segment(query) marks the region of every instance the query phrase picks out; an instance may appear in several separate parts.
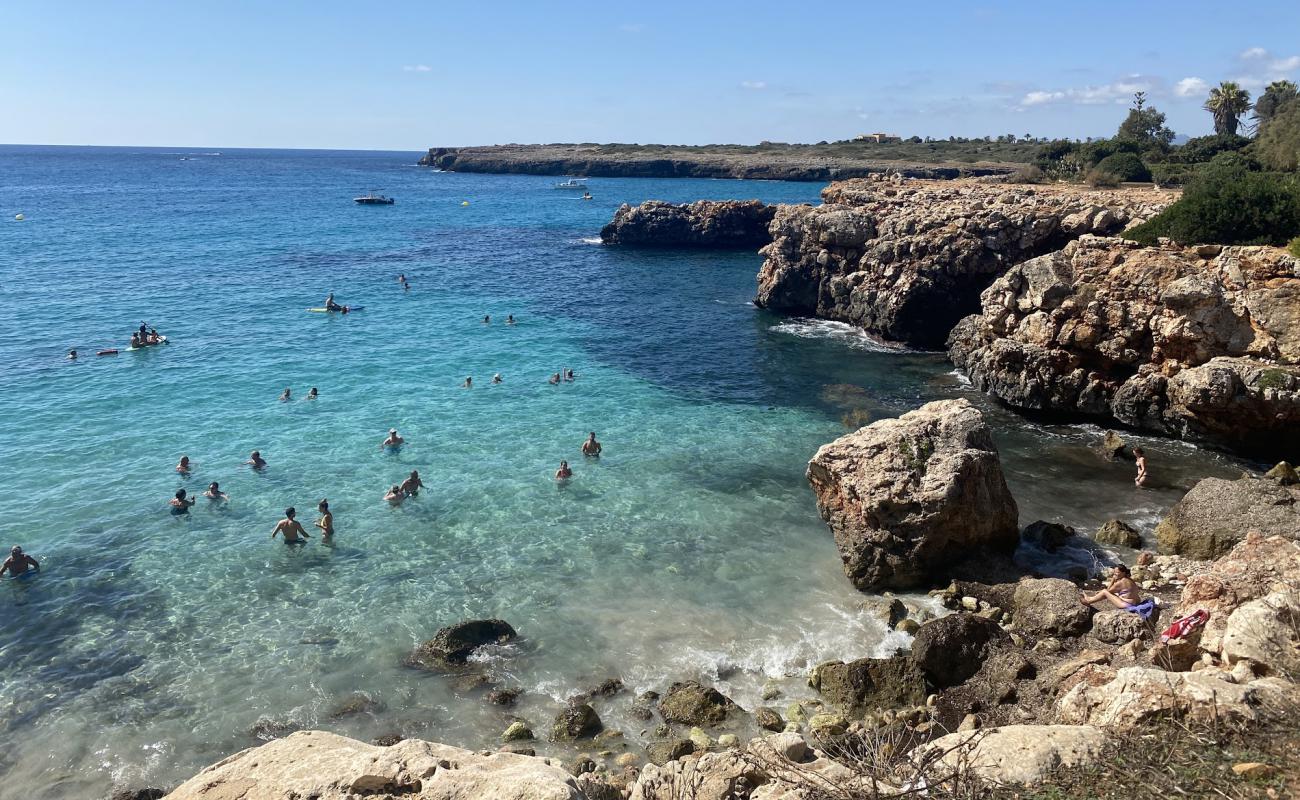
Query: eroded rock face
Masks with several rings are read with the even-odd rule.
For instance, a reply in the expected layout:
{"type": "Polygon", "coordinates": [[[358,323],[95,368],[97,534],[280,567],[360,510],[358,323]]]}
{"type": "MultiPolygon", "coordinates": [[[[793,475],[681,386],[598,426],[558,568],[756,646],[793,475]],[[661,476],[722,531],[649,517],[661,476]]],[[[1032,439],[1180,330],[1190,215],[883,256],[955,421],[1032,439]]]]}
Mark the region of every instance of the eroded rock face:
{"type": "Polygon", "coordinates": [[[450,800],[469,797],[496,798],[503,800],[583,800],[573,777],[549,760],[507,753],[483,754],[411,738],[383,748],[322,731],[302,731],[234,755],[208,767],[167,795],[169,800],[278,800],[292,796],[320,800],[349,800],[358,796],[400,797],[404,800],[450,800]]]}
{"type": "Polygon", "coordinates": [[[996,447],[980,412],[965,399],[932,402],[897,419],[881,420],[820,448],[808,465],[807,475],[817,497],[819,511],[834,533],[847,576],[861,590],[919,587],[933,583],[949,565],[971,556],[977,549],[1011,550],[1018,540],[1017,507],[1005,483],[996,447]]]}
{"type": "Polygon", "coordinates": [[[1243,477],[1237,480],[1207,478],[1200,481],[1174,506],[1155,529],[1159,552],[1199,559],[1214,559],[1226,554],[1252,531],[1268,536],[1274,535],[1300,542],[1300,486],[1284,486],[1271,479],[1243,477]]]}
{"type": "Polygon", "coordinates": [[[967,731],[945,735],[920,747],[918,753],[943,752],[940,762],[951,769],[966,768],[985,780],[1000,784],[1031,785],[1041,783],[1059,769],[1090,764],[1101,755],[1107,740],[1104,731],[1090,725],[1008,725],[980,731],[967,731]]]}
{"type": "Polygon", "coordinates": [[[1127,223],[1153,215],[1168,202],[1163,197],[1115,191],[1091,191],[1001,186],[964,182],[930,183],[874,178],[834,182],[823,191],[823,207],[780,206],[771,226],[772,243],[763,250],[767,259],[759,275],[758,305],[785,313],[820,317],[852,323],[883,337],[936,348],[959,319],[978,310],[979,293],[1012,265],[1056,249],[1085,233],[1108,234],[1120,231],[1127,223]]]}
{"type": "Polygon", "coordinates": [[[648,247],[679,247],[733,249],[757,249],[772,241],[768,229],[777,209],[756,200],[699,201],[687,204],[676,204],[652,200],[635,207],[624,203],[617,211],[612,221],[601,230],[601,239],[606,244],[630,245],[648,247]]]}
{"type": "Polygon", "coordinates": [[[1150,719],[1166,715],[1184,716],[1208,722],[1215,714],[1224,722],[1252,722],[1262,698],[1256,687],[1231,683],[1210,672],[1171,672],[1147,667],[1127,667],[1117,671],[1115,679],[1098,687],[1082,681],[1076,685],[1058,701],[1057,710],[1059,721],[1068,724],[1086,724],[1118,728],[1131,728],[1150,719]]]}
{"type": "Polygon", "coordinates": [[[1221,655],[1227,662],[1248,661],[1261,667],[1265,673],[1300,679],[1300,586],[1293,586],[1246,603],[1234,610],[1226,623],[1221,646],[1221,655]]]}
{"type": "Polygon", "coordinates": [[[960,321],[948,338],[950,359],[979,387],[1015,407],[1111,418],[1137,428],[1186,439],[1211,441],[1246,452],[1264,454],[1292,452],[1300,445],[1300,269],[1295,258],[1274,247],[1224,247],[1210,259],[1193,250],[1173,247],[1145,247],[1120,239],[1085,236],[1061,250],[1012,267],[981,294],[982,313],[960,321]]]}

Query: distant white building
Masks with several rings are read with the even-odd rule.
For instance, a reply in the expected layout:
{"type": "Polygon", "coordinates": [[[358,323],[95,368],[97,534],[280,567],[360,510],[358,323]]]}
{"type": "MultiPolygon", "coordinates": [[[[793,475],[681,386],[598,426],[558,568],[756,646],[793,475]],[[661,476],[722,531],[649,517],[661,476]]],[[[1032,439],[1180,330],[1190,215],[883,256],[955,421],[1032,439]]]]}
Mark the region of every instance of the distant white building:
{"type": "Polygon", "coordinates": [[[875,132],[877,133],[863,134],[854,137],[854,141],[864,142],[869,141],[876,143],[888,143],[901,142],[901,137],[887,133],[875,132]]]}

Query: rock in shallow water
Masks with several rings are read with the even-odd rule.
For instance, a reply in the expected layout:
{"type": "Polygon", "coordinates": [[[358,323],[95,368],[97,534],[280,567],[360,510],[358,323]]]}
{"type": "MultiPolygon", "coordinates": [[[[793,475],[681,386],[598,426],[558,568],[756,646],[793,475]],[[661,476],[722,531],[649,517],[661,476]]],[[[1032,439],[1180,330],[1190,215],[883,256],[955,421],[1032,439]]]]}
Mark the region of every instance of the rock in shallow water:
{"type": "Polygon", "coordinates": [[[596,712],[591,706],[583,703],[569,705],[557,715],[552,727],[552,739],[556,741],[567,741],[594,737],[603,730],[603,724],[596,712]]]}
{"type": "Polygon", "coordinates": [[[517,638],[517,632],[507,623],[498,619],[464,621],[440,629],[431,640],[427,641],[407,657],[404,663],[408,666],[439,671],[456,671],[464,668],[470,656],[478,649],[487,645],[504,644],[517,638]]]}
{"type": "Polygon", "coordinates": [[[706,687],[694,681],[673,683],[658,702],[658,710],[666,722],[705,727],[722,723],[732,714],[741,710],[732,700],[711,687],[706,687]]]}

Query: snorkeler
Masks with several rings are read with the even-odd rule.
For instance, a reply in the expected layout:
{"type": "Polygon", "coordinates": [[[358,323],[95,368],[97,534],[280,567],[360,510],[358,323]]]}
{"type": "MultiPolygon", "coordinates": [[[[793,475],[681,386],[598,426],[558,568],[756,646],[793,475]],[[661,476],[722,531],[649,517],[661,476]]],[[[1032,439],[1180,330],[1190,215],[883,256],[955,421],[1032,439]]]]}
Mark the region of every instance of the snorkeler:
{"type": "Polygon", "coordinates": [[[26,554],[20,546],[15,545],[11,549],[11,554],[0,566],[0,577],[7,571],[14,577],[23,576],[30,568],[39,572],[40,566],[36,559],[26,554]]]}
{"type": "Polygon", "coordinates": [[[271,535],[272,540],[278,534],[282,535],[286,544],[292,544],[303,543],[310,538],[301,524],[295,519],[296,511],[292,506],[284,510],[285,518],[277,523],[271,535]]]}

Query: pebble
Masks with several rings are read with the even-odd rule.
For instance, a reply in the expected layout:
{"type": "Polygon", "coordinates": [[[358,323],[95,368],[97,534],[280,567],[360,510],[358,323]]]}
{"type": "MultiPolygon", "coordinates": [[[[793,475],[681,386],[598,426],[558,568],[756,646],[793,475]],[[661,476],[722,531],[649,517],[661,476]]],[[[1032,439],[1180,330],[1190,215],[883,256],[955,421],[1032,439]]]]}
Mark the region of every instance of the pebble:
{"type": "Polygon", "coordinates": [[[1267,764],[1259,762],[1241,762],[1233,765],[1232,770],[1236,775],[1249,779],[1265,779],[1271,777],[1277,773],[1277,768],[1267,764]]]}

